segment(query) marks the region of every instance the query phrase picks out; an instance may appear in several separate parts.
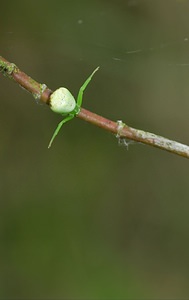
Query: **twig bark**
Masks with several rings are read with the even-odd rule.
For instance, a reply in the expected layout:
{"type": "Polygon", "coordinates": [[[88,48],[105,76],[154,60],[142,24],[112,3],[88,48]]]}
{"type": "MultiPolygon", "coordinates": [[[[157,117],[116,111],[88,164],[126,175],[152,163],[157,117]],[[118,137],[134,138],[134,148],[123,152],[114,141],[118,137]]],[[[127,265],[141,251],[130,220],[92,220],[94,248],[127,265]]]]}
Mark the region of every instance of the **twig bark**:
{"type": "MultiPolygon", "coordinates": [[[[158,135],[137,129],[131,127],[125,124],[121,121],[114,122],[108,119],[94,113],[83,108],[82,107],[80,111],[77,115],[77,117],[93,124],[110,132],[114,134],[119,138],[122,139],[126,138],[134,141],[142,143],[165,150],[183,157],[189,158],[189,146],[168,139],[158,135]]],[[[37,82],[30,77],[19,69],[15,64],[11,63],[1,56],[0,57],[0,72],[5,76],[15,81],[22,87],[31,93],[35,98],[39,99],[48,105],[49,105],[49,99],[52,92],[45,84],[41,84],[37,82]]]]}

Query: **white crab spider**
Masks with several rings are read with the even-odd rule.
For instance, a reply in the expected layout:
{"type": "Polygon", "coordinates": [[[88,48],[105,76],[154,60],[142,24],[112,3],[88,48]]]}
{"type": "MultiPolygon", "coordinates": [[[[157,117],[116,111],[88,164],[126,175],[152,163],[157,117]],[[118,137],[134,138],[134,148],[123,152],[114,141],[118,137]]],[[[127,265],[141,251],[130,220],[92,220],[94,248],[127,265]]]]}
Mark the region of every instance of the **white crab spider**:
{"type": "Polygon", "coordinates": [[[84,83],[79,90],[78,96],[76,101],[68,89],[62,87],[56,90],[51,94],[50,99],[50,106],[53,111],[62,115],[66,117],[58,124],[58,125],[50,141],[48,148],[50,148],[54,139],[63,125],[64,124],[72,119],[79,113],[82,103],[83,93],[93,76],[99,68],[100,67],[97,67],[84,83]]]}

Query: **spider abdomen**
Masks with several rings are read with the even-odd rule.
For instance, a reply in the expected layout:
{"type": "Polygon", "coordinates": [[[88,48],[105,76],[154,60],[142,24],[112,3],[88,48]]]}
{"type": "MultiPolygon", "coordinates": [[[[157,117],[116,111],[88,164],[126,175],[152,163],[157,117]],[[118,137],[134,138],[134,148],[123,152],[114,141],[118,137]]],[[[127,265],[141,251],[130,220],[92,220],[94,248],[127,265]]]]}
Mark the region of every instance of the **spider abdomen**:
{"type": "Polygon", "coordinates": [[[65,87],[60,87],[51,94],[50,99],[50,106],[53,111],[60,114],[68,114],[74,110],[76,106],[76,102],[73,96],[68,89],[64,88],[65,87]]]}

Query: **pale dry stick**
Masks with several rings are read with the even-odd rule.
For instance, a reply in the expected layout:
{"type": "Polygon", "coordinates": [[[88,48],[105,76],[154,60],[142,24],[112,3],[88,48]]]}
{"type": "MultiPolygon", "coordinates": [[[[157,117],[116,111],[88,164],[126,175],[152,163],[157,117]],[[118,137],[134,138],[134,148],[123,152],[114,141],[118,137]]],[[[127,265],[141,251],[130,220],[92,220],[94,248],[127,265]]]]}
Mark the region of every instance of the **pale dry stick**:
{"type": "MultiPolygon", "coordinates": [[[[138,142],[162,149],[178,155],[184,157],[189,158],[189,146],[168,139],[158,135],[137,129],[128,126],[121,121],[115,122],[96,114],[81,107],[79,114],[78,112],[77,117],[93,124],[110,132],[114,134],[120,138],[126,138],[138,142]]],[[[22,87],[31,93],[35,98],[39,99],[45,103],[49,105],[50,96],[53,92],[44,84],[40,84],[23,72],[14,64],[9,62],[0,55],[0,72],[4,75],[18,83],[22,87]]]]}

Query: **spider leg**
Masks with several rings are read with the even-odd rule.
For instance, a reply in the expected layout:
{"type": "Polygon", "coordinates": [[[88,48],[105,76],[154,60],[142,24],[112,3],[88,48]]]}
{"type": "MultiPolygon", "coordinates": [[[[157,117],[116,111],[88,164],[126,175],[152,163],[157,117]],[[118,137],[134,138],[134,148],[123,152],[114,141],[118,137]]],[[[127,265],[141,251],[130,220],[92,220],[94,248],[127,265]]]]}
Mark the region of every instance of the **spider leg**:
{"type": "Polygon", "coordinates": [[[48,146],[48,148],[50,148],[56,136],[60,130],[63,125],[64,124],[74,118],[74,115],[70,115],[68,116],[61,121],[57,126],[56,130],[55,130],[53,135],[48,146]]]}
{"type": "Polygon", "coordinates": [[[79,92],[77,98],[77,104],[78,108],[80,108],[82,104],[83,93],[87,86],[91,80],[94,74],[98,71],[99,67],[97,67],[93,72],[87,79],[84,83],[79,90],[79,92]]]}

